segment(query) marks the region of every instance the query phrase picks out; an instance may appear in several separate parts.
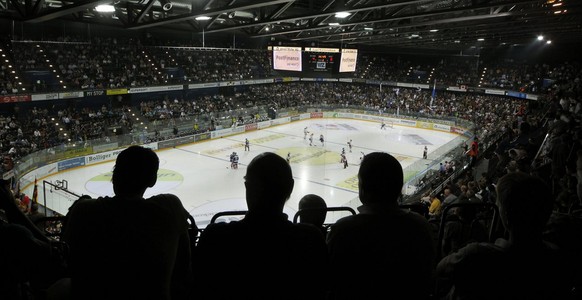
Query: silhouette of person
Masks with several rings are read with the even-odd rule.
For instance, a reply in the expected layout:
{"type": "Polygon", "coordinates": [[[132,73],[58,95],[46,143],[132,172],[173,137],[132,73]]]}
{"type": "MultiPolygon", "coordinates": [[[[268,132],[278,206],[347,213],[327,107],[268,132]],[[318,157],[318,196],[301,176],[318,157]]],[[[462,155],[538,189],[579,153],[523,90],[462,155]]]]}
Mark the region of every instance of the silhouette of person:
{"type": "Polygon", "coordinates": [[[487,241],[487,228],[480,222],[476,218],[479,209],[465,200],[461,206],[453,208],[449,214],[444,219],[445,224],[441,248],[442,256],[447,255],[458,250],[458,249],[471,242],[483,242],[487,241]]]}
{"type": "Polygon", "coordinates": [[[388,153],[374,152],[364,156],[358,172],[359,198],[363,205],[358,208],[359,214],[342,218],[332,225],[327,236],[327,241],[330,255],[331,299],[375,299],[393,297],[411,299],[427,299],[431,292],[435,253],[434,239],[431,228],[427,220],[417,213],[400,209],[398,203],[403,185],[403,170],[398,160],[388,153]]]}
{"type": "Polygon", "coordinates": [[[153,196],[147,199],[142,198],[146,189],[155,186],[159,165],[159,158],[153,150],[139,146],[131,146],[120,153],[116,160],[112,178],[114,197],[101,197],[94,199],[83,197],[75,202],[69,210],[64,228],[63,237],[70,247],[70,260],[71,282],[73,299],[186,299],[189,295],[189,290],[192,286],[191,247],[188,231],[188,214],[177,196],[170,194],[162,194],[153,196]]]}
{"type": "Polygon", "coordinates": [[[327,289],[324,278],[328,275],[327,250],[324,237],[316,227],[308,224],[295,224],[288,220],[288,216],[282,210],[294,187],[294,182],[290,166],[283,157],[271,152],[264,152],[255,157],[248,165],[245,179],[247,212],[242,220],[209,224],[201,233],[197,246],[197,255],[204,258],[199,265],[196,281],[201,286],[196,295],[202,299],[322,299],[327,289]]]}
{"type": "Polygon", "coordinates": [[[542,234],[552,212],[553,200],[550,188],[540,178],[521,172],[505,174],[497,183],[497,203],[502,223],[506,230],[508,239],[500,238],[494,243],[471,243],[442,259],[438,264],[436,270],[438,290],[441,295],[447,294],[447,299],[572,299],[568,296],[572,288],[572,271],[568,266],[567,257],[554,245],[543,240],[542,234]]]}
{"type": "Polygon", "coordinates": [[[9,187],[9,182],[0,179],[0,299],[39,299],[43,296],[42,292],[64,275],[65,269],[61,253],[52,245],[50,240],[44,235],[42,231],[31,222],[19,207],[9,187]]]}
{"type": "Polygon", "coordinates": [[[299,223],[311,224],[317,227],[321,230],[324,235],[327,235],[327,228],[324,224],[326,219],[327,209],[327,205],[324,199],[318,195],[312,194],[307,194],[300,199],[298,206],[300,215],[299,216],[299,223]]]}

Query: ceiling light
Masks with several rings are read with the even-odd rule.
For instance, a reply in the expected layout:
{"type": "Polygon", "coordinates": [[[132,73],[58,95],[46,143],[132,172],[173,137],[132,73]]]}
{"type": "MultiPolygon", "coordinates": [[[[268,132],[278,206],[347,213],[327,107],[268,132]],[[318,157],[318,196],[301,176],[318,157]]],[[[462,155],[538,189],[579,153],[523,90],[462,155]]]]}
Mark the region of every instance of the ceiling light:
{"type": "Polygon", "coordinates": [[[228,14],[228,18],[235,18],[250,19],[254,19],[256,16],[252,13],[244,11],[233,11],[228,14]]]}
{"type": "Polygon", "coordinates": [[[328,23],[328,25],[333,26],[339,26],[340,24],[336,22],[332,22],[334,23],[328,23]]]}
{"type": "Polygon", "coordinates": [[[478,38],[477,42],[478,41],[483,41],[486,39],[482,38],[478,38]]]}
{"type": "Polygon", "coordinates": [[[337,12],[335,15],[336,18],[345,18],[351,15],[351,13],[347,12],[337,12]]]}
{"type": "Polygon", "coordinates": [[[170,11],[172,9],[173,5],[173,3],[168,0],[160,0],[160,2],[162,5],[162,9],[165,11],[170,11]]]}
{"type": "Polygon", "coordinates": [[[552,42],[553,41],[550,40],[546,41],[546,44],[551,44],[552,42]]]}
{"type": "Polygon", "coordinates": [[[103,4],[95,7],[95,10],[98,12],[113,12],[115,11],[115,7],[113,5],[107,4],[103,4]]]}
{"type": "Polygon", "coordinates": [[[371,31],[374,29],[370,27],[364,27],[364,30],[371,31]]]}
{"type": "Polygon", "coordinates": [[[212,18],[208,16],[198,16],[200,17],[196,17],[195,20],[201,21],[206,20],[208,20],[212,18]]]}
{"type": "Polygon", "coordinates": [[[537,38],[538,41],[543,41],[544,39],[545,38],[541,35],[540,34],[537,38]]]}
{"type": "Polygon", "coordinates": [[[438,32],[438,29],[431,29],[430,32],[438,32]]]}

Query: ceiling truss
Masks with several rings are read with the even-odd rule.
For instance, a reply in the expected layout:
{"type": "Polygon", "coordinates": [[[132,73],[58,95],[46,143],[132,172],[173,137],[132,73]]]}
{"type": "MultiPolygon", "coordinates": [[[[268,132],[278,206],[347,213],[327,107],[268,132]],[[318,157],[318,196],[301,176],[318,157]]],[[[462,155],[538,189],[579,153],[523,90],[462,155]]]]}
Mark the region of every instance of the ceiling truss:
{"type": "Polygon", "coordinates": [[[209,34],[220,33],[236,33],[251,38],[269,38],[273,43],[288,44],[335,44],[374,47],[378,46],[427,49],[447,49],[456,50],[471,47],[487,48],[502,45],[523,45],[531,42],[539,35],[564,43],[580,43],[582,39],[582,1],[572,0],[523,0],[513,1],[491,0],[442,0],[436,1],[416,0],[256,0],[19,0],[0,0],[0,17],[26,23],[40,23],[58,19],[79,22],[96,23],[127,30],[158,29],[209,34]],[[96,11],[95,7],[101,4],[112,4],[115,8],[115,12],[101,13],[96,11]],[[163,9],[166,2],[171,2],[171,9],[163,9]],[[346,17],[339,18],[338,12],[348,13],[346,17]],[[208,17],[204,21],[199,17],[208,17]]]}

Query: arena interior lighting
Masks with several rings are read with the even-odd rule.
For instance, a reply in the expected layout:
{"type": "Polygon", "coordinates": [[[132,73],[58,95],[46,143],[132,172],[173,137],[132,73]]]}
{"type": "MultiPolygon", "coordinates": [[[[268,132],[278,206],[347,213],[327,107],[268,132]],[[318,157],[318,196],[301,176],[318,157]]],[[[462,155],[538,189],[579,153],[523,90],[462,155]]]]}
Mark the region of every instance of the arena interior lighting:
{"type": "Polygon", "coordinates": [[[162,5],[162,9],[165,11],[170,11],[173,7],[173,3],[169,0],[160,0],[160,2],[162,5]]]}
{"type": "Polygon", "coordinates": [[[113,5],[109,4],[103,4],[95,7],[95,10],[98,12],[113,12],[115,11],[115,7],[113,5]]]}
{"type": "Polygon", "coordinates": [[[350,15],[352,14],[348,12],[337,12],[335,15],[336,18],[345,18],[349,16],[350,15]]]}

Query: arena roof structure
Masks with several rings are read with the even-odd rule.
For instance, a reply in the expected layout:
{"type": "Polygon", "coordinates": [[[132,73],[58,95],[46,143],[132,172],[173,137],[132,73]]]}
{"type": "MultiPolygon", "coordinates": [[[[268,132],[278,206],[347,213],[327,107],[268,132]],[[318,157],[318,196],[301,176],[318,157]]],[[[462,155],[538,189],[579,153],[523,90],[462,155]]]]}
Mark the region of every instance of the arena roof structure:
{"type": "Polygon", "coordinates": [[[507,45],[525,46],[536,41],[545,43],[549,40],[563,44],[580,43],[582,39],[582,1],[572,0],[525,0],[513,1],[491,0],[439,0],[435,1],[417,0],[408,1],[398,0],[163,0],[0,0],[0,18],[8,19],[26,23],[41,23],[56,19],[113,26],[124,30],[135,30],[151,28],[209,34],[223,32],[240,34],[250,38],[266,38],[272,41],[301,44],[320,43],[333,43],[354,46],[460,50],[470,48],[491,48],[507,45]],[[98,11],[98,5],[105,5],[110,11],[98,11]]]}

